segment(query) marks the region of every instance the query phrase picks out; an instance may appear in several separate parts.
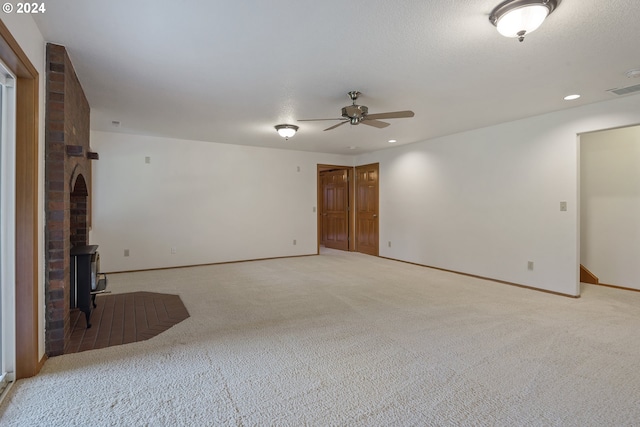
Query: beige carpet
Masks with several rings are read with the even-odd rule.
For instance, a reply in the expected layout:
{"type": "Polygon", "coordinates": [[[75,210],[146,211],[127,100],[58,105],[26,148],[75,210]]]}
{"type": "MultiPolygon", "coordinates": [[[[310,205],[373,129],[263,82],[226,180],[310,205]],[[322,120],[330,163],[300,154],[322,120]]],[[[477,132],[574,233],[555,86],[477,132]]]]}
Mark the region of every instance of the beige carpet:
{"type": "Polygon", "coordinates": [[[181,295],[191,317],[149,341],[51,358],[36,378],[18,381],[0,408],[1,426],[401,426],[411,425],[426,426],[630,426],[640,424],[640,293],[586,285],[581,300],[557,296],[358,254],[329,251],[317,256],[138,273],[109,275],[113,292],[150,291],[181,295]]]}

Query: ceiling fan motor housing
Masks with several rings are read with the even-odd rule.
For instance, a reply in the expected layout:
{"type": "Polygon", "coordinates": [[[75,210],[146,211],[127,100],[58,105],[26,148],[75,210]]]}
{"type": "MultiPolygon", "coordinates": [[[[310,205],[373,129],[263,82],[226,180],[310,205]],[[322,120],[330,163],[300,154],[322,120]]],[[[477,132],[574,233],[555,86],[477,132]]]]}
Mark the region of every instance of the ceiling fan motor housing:
{"type": "Polygon", "coordinates": [[[351,124],[357,124],[367,115],[368,111],[368,107],[361,105],[354,105],[347,106],[342,108],[342,117],[350,120],[351,124]]]}

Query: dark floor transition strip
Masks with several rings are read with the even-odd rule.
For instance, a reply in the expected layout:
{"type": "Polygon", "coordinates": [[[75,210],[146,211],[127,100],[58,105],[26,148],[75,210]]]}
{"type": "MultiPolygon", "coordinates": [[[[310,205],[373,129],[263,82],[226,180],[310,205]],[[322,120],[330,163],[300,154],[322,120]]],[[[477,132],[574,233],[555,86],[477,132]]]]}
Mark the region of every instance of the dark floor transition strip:
{"type": "Polygon", "coordinates": [[[76,309],[71,312],[71,336],[65,348],[65,354],[73,353],[119,345],[146,340],[156,336],[189,317],[189,313],[178,295],[173,295],[148,292],[132,292],[134,293],[98,295],[96,299],[96,305],[91,314],[91,328],[86,329],[85,314],[76,309]]]}

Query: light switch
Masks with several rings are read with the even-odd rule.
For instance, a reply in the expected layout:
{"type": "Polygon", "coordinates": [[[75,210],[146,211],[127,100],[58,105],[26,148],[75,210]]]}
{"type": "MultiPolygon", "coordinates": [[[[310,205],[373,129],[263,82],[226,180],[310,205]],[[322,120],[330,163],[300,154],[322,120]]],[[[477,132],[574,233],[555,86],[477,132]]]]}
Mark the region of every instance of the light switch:
{"type": "Polygon", "coordinates": [[[567,202],[565,201],[561,201],[560,204],[560,211],[567,211],[567,202]]]}

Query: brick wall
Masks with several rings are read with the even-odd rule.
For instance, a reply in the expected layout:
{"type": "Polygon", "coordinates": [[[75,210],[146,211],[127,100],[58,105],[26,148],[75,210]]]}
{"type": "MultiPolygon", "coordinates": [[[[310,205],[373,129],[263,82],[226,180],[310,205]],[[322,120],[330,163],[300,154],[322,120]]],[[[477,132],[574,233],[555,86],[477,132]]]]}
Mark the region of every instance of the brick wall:
{"type": "Polygon", "coordinates": [[[90,224],[91,161],[87,157],[89,142],[90,108],[65,48],[59,45],[47,44],[46,63],[45,174],[46,223],[45,230],[46,266],[45,289],[46,311],[46,351],[49,356],[62,355],[70,334],[70,287],[70,250],[73,244],[87,243],[87,228],[90,224]],[[72,243],[72,229],[74,236],[72,243]]]}

